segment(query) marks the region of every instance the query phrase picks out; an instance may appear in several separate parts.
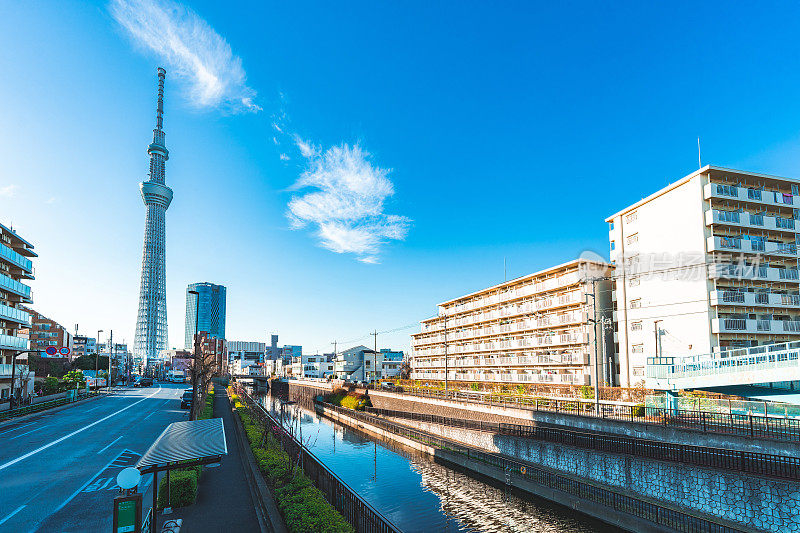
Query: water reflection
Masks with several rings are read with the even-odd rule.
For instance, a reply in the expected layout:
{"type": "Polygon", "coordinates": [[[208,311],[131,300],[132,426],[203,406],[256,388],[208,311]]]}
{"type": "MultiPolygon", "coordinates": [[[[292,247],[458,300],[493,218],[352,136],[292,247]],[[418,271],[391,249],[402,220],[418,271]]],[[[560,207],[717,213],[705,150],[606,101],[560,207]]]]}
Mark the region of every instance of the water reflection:
{"type": "MultiPolygon", "coordinates": [[[[317,415],[313,410],[295,404],[283,406],[284,425],[302,438],[312,452],[366,500],[405,532],[587,532],[612,530],[601,523],[508,488],[497,483],[475,479],[463,472],[435,463],[431,457],[391,441],[376,439],[317,415]]],[[[279,419],[281,403],[270,395],[261,398],[263,405],[279,419]]]]}

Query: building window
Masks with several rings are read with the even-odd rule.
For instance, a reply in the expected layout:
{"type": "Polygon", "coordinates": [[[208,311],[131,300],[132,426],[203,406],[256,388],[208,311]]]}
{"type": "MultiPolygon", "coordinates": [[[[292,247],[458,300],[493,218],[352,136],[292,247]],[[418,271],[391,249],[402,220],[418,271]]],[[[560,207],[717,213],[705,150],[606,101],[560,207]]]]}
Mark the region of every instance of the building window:
{"type": "Polygon", "coordinates": [[[629,224],[630,223],[636,222],[638,218],[638,211],[633,211],[633,212],[626,215],[625,222],[629,224]]]}
{"type": "Polygon", "coordinates": [[[614,228],[614,222],[612,221],[610,222],[609,223],[609,231],[613,230],[614,228]]]}
{"type": "Polygon", "coordinates": [[[628,306],[632,309],[636,309],[641,308],[641,298],[636,298],[638,299],[634,299],[630,300],[630,306],[628,306]]]}
{"type": "Polygon", "coordinates": [[[633,321],[635,322],[631,322],[631,328],[630,326],[631,331],[641,331],[642,329],[642,322],[640,321],[633,321]]]}
{"type": "Polygon", "coordinates": [[[645,374],[644,367],[633,367],[632,371],[632,375],[636,377],[643,377],[645,374]]]}
{"type": "Polygon", "coordinates": [[[638,277],[633,277],[629,278],[629,286],[631,287],[638,286],[640,283],[640,278],[638,277]]]}
{"type": "Polygon", "coordinates": [[[626,239],[626,243],[629,245],[633,245],[639,242],[639,237],[638,233],[634,233],[636,234],[629,235],[626,239]]]}
{"type": "Polygon", "coordinates": [[[636,353],[638,354],[640,353],[644,353],[644,349],[643,344],[634,344],[636,345],[632,345],[632,353],[636,353]]]}
{"type": "Polygon", "coordinates": [[[611,241],[611,250],[613,253],[614,249],[614,241],[611,241]]]}

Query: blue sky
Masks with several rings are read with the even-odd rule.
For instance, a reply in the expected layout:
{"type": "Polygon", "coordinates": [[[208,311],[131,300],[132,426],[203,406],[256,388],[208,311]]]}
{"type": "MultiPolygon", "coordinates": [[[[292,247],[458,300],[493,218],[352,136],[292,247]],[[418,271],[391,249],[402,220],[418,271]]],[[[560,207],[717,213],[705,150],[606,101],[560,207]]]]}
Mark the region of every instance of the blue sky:
{"type": "MultiPolygon", "coordinates": [[[[208,280],[228,286],[228,338],[262,341],[270,331],[311,351],[329,349],[332,340],[371,343],[368,331],[399,329],[434,314],[438,302],[502,281],[505,256],[510,279],[573,258],[585,250],[609,253],[604,217],[697,168],[697,136],[701,137],[703,163],[798,177],[800,116],[797,30],[800,7],[786,3],[760,4],[760,9],[730,3],[448,2],[313,2],[191,3],[121,0],[113,2],[0,2],[0,219],[37,245],[35,309],[87,334],[100,328],[132,343],[138,295],[144,210],[137,188],[149,168],[145,151],[155,120],[156,66],[167,67],[165,128],[170,157],[166,177],[176,196],[167,214],[167,275],[170,345],[182,343],[185,285],[208,280]]],[[[415,327],[379,336],[379,345],[406,349],[415,327]]]]}

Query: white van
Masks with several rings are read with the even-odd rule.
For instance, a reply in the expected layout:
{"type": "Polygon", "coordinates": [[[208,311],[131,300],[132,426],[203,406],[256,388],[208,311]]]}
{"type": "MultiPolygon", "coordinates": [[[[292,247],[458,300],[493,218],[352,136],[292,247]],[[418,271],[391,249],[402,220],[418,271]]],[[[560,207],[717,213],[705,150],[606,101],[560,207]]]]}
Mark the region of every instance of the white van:
{"type": "Polygon", "coordinates": [[[186,375],[184,371],[180,370],[170,370],[167,374],[167,381],[175,383],[186,383],[186,375]]]}

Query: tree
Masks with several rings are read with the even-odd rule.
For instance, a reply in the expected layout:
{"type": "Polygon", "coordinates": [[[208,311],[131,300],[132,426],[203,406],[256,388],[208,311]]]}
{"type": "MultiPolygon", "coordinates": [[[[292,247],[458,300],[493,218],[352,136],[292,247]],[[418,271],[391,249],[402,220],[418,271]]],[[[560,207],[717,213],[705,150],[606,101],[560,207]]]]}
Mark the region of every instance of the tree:
{"type": "Polygon", "coordinates": [[[28,355],[28,364],[31,370],[38,376],[54,376],[61,379],[70,369],[70,364],[67,358],[56,358],[42,357],[37,353],[32,353],[28,355]]]}
{"type": "Polygon", "coordinates": [[[404,361],[400,369],[400,377],[405,380],[410,379],[411,367],[408,361],[404,361]]]}
{"type": "Polygon", "coordinates": [[[73,370],[64,375],[64,381],[69,389],[85,388],[86,384],[86,381],[82,371],[80,370],[73,370]]]}
{"type": "Polygon", "coordinates": [[[108,356],[100,356],[96,364],[95,360],[98,358],[98,354],[84,354],[72,361],[72,370],[95,370],[95,368],[102,369],[108,369],[108,356]]]}

